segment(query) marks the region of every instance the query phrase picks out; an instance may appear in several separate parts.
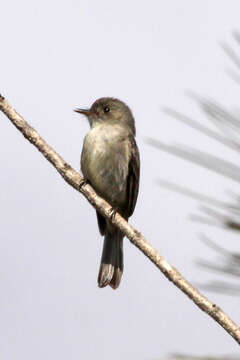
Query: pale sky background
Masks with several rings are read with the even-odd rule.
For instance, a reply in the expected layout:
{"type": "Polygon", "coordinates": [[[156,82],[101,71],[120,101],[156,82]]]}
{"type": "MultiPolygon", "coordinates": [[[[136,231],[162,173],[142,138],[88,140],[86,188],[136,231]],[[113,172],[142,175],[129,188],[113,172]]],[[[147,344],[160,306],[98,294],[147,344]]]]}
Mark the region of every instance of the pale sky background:
{"type": "MultiPolygon", "coordinates": [[[[195,202],[156,186],[156,180],[160,177],[222,199],[226,198],[225,190],[239,191],[238,184],[154,149],[145,142],[145,137],[153,137],[167,143],[183,143],[239,162],[237,155],[163,114],[162,107],[168,106],[191,115],[207,124],[207,120],[184,92],[190,90],[211,97],[232,108],[237,107],[239,102],[239,88],[226,73],[226,69],[235,67],[219,46],[223,42],[234,45],[231,32],[240,28],[240,2],[228,0],[108,1],[13,1],[9,0],[1,3],[1,22],[0,91],[25,118],[74,168],[78,170],[83,138],[88,130],[88,122],[74,112],[72,108],[89,106],[96,99],[103,96],[115,96],[127,102],[135,115],[138,141],[141,157],[141,180],[139,200],[131,222],[163,256],[191,281],[202,282],[213,279],[214,275],[203,271],[193,263],[197,258],[214,259],[214,254],[199,240],[198,233],[203,232],[230,249],[238,249],[239,240],[236,235],[191,222],[188,216],[198,208],[195,202]]],[[[1,166],[0,189],[1,232],[0,247],[0,358],[4,360],[72,360],[83,359],[115,360],[158,359],[174,352],[202,355],[239,354],[239,346],[216,323],[197,308],[157,270],[149,260],[125,239],[125,271],[120,288],[116,292],[109,288],[99,289],[96,282],[102,247],[102,239],[99,235],[94,211],[84,198],[64,182],[52,166],[22,136],[1,113],[0,132],[0,162],[1,166]]],[[[220,306],[239,324],[240,320],[239,299],[211,293],[206,295],[220,306]]]]}

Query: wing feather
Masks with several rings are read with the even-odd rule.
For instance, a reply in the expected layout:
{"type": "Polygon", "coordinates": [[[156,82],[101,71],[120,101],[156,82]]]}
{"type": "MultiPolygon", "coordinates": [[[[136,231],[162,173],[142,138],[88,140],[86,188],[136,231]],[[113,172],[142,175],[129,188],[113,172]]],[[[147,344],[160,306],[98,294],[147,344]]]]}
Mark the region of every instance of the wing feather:
{"type": "Polygon", "coordinates": [[[129,167],[127,181],[127,205],[126,212],[128,218],[132,215],[135,208],[139,190],[140,165],[140,160],[138,148],[135,139],[133,135],[129,135],[130,147],[130,154],[129,167]]]}

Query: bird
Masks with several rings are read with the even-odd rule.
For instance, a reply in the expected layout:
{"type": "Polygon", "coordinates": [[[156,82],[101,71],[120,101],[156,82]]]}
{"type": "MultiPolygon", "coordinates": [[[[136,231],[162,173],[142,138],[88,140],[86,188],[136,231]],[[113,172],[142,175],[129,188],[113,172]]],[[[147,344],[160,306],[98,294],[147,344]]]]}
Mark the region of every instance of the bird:
{"type": "MultiPolygon", "coordinates": [[[[134,117],[129,107],[122,101],[118,99],[110,97],[104,97],[95,101],[90,108],[86,109],[77,108],[75,111],[86,116],[90,125],[90,130],[87,134],[84,139],[81,157],[81,169],[84,179],[93,187],[97,194],[105,199],[111,206],[114,211],[119,213],[127,220],[134,212],[139,190],[140,162],[139,153],[135,138],[136,133],[134,117]]],[[[99,230],[100,234],[104,237],[104,241],[100,267],[98,275],[98,286],[102,288],[108,285],[113,289],[117,289],[120,283],[123,271],[123,235],[121,231],[97,211],[96,211],[99,230]]]]}

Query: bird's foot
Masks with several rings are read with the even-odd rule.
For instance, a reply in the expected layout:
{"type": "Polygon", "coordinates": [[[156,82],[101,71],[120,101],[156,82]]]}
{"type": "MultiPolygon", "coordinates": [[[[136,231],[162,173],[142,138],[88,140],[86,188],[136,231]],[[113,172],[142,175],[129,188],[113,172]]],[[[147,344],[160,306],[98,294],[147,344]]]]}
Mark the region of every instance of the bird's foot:
{"type": "Polygon", "coordinates": [[[88,184],[88,180],[83,178],[80,183],[79,186],[79,190],[81,191],[83,187],[84,186],[88,184]]]}
{"type": "Polygon", "coordinates": [[[110,219],[113,220],[114,219],[117,212],[114,208],[110,208],[109,213],[110,219]]]}

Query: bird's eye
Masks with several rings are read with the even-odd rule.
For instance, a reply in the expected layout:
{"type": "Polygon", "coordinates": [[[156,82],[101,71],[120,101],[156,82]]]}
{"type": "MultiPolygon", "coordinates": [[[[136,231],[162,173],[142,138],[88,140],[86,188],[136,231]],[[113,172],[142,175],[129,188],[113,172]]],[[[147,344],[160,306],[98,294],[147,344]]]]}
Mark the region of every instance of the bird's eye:
{"type": "Polygon", "coordinates": [[[104,112],[107,113],[111,110],[110,109],[107,105],[105,108],[104,106],[104,112]]]}

